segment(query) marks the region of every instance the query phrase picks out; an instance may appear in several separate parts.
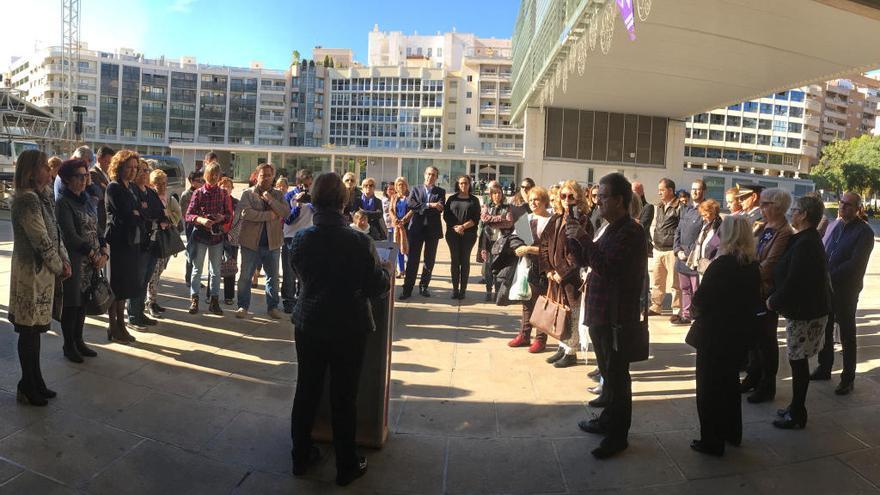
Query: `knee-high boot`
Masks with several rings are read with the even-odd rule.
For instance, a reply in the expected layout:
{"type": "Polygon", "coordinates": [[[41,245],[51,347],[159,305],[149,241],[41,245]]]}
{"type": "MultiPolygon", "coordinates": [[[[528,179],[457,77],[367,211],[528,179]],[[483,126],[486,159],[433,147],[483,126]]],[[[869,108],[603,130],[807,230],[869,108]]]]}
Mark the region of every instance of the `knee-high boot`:
{"type": "Polygon", "coordinates": [[[83,359],[77,349],[75,343],[76,325],[78,308],[74,307],[64,307],[62,312],[61,325],[64,343],[63,344],[63,354],[68,360],[77,363],[82,363],[83,359]]]}
{"type": "Polygon", "coordinates": [[[37,379],[34,372],[34,362],[39,359],[39,352],[35,342],[38,342],[39,336],[39,332],[31,329],[19,329],[18,350],[20,363],[22,371],[22,377],[17,386],[17,401],[36,406],[47,406],[48,400],[39,393],[38,388],[37,379]]]}

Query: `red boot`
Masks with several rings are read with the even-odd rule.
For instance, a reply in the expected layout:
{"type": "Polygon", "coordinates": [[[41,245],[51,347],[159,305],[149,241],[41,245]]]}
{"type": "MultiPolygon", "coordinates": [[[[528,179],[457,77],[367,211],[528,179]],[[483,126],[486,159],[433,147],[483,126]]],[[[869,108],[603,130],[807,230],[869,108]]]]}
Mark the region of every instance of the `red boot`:
{"type": "Polygon", "coordinates": [[[519,333],[515,338],[508,342],[508,347],[524,347],[530,345],[530,338],[519,333]]]}
{"type": "Polygon", "coordinates": [[[536,339],[530,346],[528,350],[529,353],[540,353],[544,351],[546,347],[546,340],[536,339]]]}

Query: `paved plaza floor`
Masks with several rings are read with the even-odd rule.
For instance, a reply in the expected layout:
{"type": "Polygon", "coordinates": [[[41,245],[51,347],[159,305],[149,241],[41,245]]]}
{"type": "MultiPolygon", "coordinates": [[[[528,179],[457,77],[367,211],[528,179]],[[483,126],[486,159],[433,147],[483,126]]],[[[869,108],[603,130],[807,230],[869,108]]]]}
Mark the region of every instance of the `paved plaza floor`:
{"type": "Polygon", "coordinates": [[[136,345],[108,344],[104,331],[106,319],[88,319],[85,335],[100,356],[76,365],[63,359],[58,328],[43,338],[42,366],[49,385],[60,394],[45,409],[16,404],[15,389],[19,374],[14,332],[5,320],[12,246],[9,222],[0,220],[0,317],[4,318],[0,341],[0,494],[183,494],[398,493],[402,494],[575,493],[727,494],[880,493],[880,248],[874,251],[859,311],[859,364],[855,392],[846,398],[833,395],[841,362],[838,354],[833,382],[812,383],[807,400],[811,419],[805,431],[780,431],[770,424],[776,408],[787,405],[791,392],[783,339],[777,398],[773,404],[743,404],[744,438],[741,448],[729,448],[725,458],[710,458],[693,452],[688,445],[697,434],[693,350],[683,343],[686,327],[672,327],[665,318],[653,318],[651,360],[633,365],[634,415],[629,450],[614,459],[598,462],[589,453],[600,439],[580,432],[575,423],[598,412],[587,406],[590,364],[557,370],[543,361],[545,357],[505,346],[519,324],[518,307],[501,308],[484,303],[475,266],[467,301],[450,302],[448,253],[442,242],[432,299],[416,297],[398,305],[393,347],[389,438],[383,450],[364,450],[370,462],[368,474],[346,489],[335,488],[332,448],[322,445],[325,457],[312,476],[292,478],[289,427],[296,372],[291,323],[266,318],[261,289],[254,297],[254,316],[244,321],[235,319],[229,306],[224,317],[187,314],[187,292],[182,283],[183,257],[174,258],[161,284],[161,303],[169,308],[166,318],[151,331],[136,333],[136,345]]]}

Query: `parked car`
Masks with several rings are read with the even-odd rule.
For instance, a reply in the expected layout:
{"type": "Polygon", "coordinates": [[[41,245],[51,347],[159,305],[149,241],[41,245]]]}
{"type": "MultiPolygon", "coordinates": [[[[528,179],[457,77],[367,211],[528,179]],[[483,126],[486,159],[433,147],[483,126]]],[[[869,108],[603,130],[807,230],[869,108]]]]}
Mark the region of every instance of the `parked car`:
{"type": "Polygon", "coordinates": [[[154,161],[157,168],[162,170],[166,173],[168,180],[168,194],[179,200],[181,195],[185,190],[186,184],[186,179],[183,165],[180,159],[176,157],[161,155],[142,155],[143,159],[154,161]]]}

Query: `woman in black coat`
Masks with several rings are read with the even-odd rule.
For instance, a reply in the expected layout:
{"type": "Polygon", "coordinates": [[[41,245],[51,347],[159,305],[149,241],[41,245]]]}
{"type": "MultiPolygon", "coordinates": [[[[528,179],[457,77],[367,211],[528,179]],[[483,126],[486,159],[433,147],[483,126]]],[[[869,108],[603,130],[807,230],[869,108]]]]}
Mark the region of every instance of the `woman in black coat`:
{"type": "Polygon", "coordinates": [[[805,402],[810,379],[809,374],[809,358],[817,354],[824,344],[825,328],[830,310],[830,286],[824,246],[817,228],[824,215],[824,204],[816,197],[806,196],[798,199],[796,204],[791,209],[791,224],[798,231],[790,239],[787,249],[774,268],[774,291],[766,302],[768,309],[782,314],[787,320],[786,328],[788,356],[792,372],[792,384],[793,394],[790,406],[778,411],[779,418],[773,422],[774,426],[784,429],[803,429],[807,421],[805,402]]]}
{"type": "Polygon", "coordinates": [[[477,227],[480,221],[480,206],[478,198],[470,193],[471,188],[470,177],[466,175],[457,177],[456,186],[456,194],[451,195],[444,204],[443,217],[446,227],[445,238],[450,251],[452,283],[453,289],[451,299],[465,299],[470,269],[470,255],[477,238],[477,227]]]}
{"type": "Polygon", "coordinates": [[[744,357],[749,337],[743,332],[754,327],[756,314],[761,310],[761,282],[758,264],[755,260],[755,243],[750,224],[744,217],[731,215],[724,219],[719,229],[721,241],[717,257],[709,266],[693,298],[691,310],[695,320],[686,338],[687,343],[696,348],[696,396],[700,425],[701,439],[691,442],[691,448],[699,452],[719,456],[724,454],[725,441],[738,446],[742,439],[742,417],[739,387],[739,367],[744,357]]]}
{"type": "Polygon", "coordinates": [[[137,295],[129,299],[128,308],[128,321],[132,326],[140,328],[157,325],[157,321],[145,315],[145,301],[149,282],[158,261],[157,257],[152,250],[151,241],[156,230],[166,228],[171,224],[165,213],[164,205],[156,191],[148,186],[151,167],[146,160],[140,159],[136,178],[130,185],[131,191],[137,198],[140,205],[140,224],[141,238],[139,255],[140,259],[138,277],[139,291],[137,295]]]}
{"type": "Polygon", "coordinates": [[[140,210],[141,206],[137,197],[130,187],[138,174],[139,157],[136,152],[129,150],[121,150],[114,155],[109,168],[110,183],[106,191],[105,202],[107,213],[107,231],[105,236],[110,247],[110,284],[115,297],[109,312],[110,327],[108,331],[108,340],[124,343],[134,342],[136,339],[128,333],[125,323],[125,301],[142,294],[140,278],[133,274],[141,273],[142,218],[140,210]]]}
{"type": "Polygon", "coordinates": [[[292,416],[293,458],[293,475],[303,475],[320,457],[320,453],[313,443],[311,435],[318,406],[324,386],[324,377],[329,367],[333,434],[337,471],[336,484],[344,486],[365,473],[367,465],[366,459],[358,455],[355,448],[357,392],[366,343],[374,324],[370,307],[372,298],[389,293],[391,277],[381,265],[372,240],[367,236],[348,227],[343,215],[347,194],[342,182],[336,173],[325,173],[315,179],[312,189],[312,204],[316,209],[312,227],[299,231],[292,242],[291,259],[302,286],[293,311],[298,366],[297,381],[292,416]]]}
{"type": "Polygon", "coordinates": [[[102,235],[98,232],[97,217],[88,206],[88,196],[84,193],[89,177],[89,173],[86,162],[81,160],[69,160],[62,163],[58,173],[63,183],[61,194],[57,199],[55,213],[70,260],[71,276],[63,282],[63,307],[61,321],[61,326],[64,339],[63,351],[66,358],[77,363],[83,363],[83,356],[93,357],[98,354],[86,345],[83,339],[83,330],[85,318],[85,302],[84,293],[88,291],[95,280],[96,270],[102,269],[108,260],[108,249],[102,235]]]}

